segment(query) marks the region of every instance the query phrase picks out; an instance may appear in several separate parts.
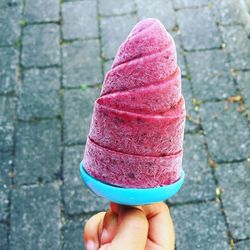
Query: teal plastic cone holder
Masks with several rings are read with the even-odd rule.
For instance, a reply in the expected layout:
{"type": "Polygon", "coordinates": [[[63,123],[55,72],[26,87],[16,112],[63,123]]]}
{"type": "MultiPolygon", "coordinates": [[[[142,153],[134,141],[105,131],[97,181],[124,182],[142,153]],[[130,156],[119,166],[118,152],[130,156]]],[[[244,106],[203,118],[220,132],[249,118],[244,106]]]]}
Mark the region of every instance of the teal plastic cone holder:
{"type": "Polygon", "coordinates": [[[150,188],[126,188],[112,185],[103,182],[97,179],[92,176],[86,171],[82,161],[80,164],[80,174],[83,181],[90,190],[96,194],[107,199],[112,202],[120,204],[129,205],[143,205],[150,204],[166,200],[176,194],[180,189],[184,181],[185,175],[184,170],[181,171],[181,175],[179,180],[172,184],[160,187],[150,188]]]}

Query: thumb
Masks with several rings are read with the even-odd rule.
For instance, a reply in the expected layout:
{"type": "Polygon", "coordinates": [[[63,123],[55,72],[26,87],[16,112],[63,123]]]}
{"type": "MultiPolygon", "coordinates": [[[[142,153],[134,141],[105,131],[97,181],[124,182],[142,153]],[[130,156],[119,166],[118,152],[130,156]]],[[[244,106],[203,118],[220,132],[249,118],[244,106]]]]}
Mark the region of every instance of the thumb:
{"type": "Polygon", "coordinates": [[[114,238],[110,244],[105,244],[102,249],[115,250],[144,250],[146,244],[148,232],[148,222],[146,217],[143,211],[137,208],[119,205],[118,212],[118,227],[117,232],[114,238]]]}

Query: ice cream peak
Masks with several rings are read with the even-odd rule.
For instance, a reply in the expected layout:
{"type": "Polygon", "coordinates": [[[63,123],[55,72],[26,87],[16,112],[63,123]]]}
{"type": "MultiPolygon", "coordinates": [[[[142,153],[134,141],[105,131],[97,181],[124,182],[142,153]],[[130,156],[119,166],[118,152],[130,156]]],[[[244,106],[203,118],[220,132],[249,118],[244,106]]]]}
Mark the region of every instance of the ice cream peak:
{"type": "Polygon", "coordinates": [[[118,51],[110,71],[108,71],[105,77],[100,97],[96,100],[91,125],[84,156],[85,169],[96,178],[105,182],[123,187],[138,187],[143,188],[160,186],[169,184],[177,180],[180,176],[182,161],[182,150],[185,116],[185,104],[181,92],[181,73],[176,61],[176,51],[173,39],[157,19],[145,19],[136,25],[118,51]]]}
{"type": "MultiPolygon", "coordinates": [[[[145,19],[137,24],[132,30],[125,41],[122,43],[114,60],[112,67],[113,68],[123,63],[127,62],[150,55],[161,52],[165,50],[174,44],[172,38],[166,31],[164,27],[158,20],[154,19],[145,19]]],[[[172,52],[175,53],[175,48],[172,52]]]]}
{"type": "Polygon", "coordinates": [[[120,46],[111,69],[106,75],[103,85],[101,96],[119,91],[132,90],[136,88],[152,85],[157,85],[163,81],[165,81],[175,72],[177,67],[176,58],[176,51],[173,39],[158,20],[152,19],[147,19],[138,23],[131,32],[125,42],[120,46]]]}

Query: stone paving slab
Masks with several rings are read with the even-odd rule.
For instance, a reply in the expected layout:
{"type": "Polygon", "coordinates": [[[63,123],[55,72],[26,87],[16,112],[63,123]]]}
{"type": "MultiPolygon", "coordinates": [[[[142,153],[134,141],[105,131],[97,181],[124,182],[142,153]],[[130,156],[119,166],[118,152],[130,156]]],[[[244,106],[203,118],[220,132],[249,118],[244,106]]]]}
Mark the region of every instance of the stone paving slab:
{"type": "Polygon", "coordinates": [[[113,59],[109,60],[104,62],[104,74],[106,74],[111,68],[113,61],[113,59]]]}
{"type": "Polygon", "coordinates": [[[61,148],[60,150],[61,138],[61,128],[60,124],[58,120],[46,120],[29,123],[27,122],[20,122],[18,123],[16,139],[16,155],[14,167],[15,171],[15,178],[14,180],[16,184],[30,184],[34,183],[38,181],[50,181],[56,178],[60,170],[60,156],[61,148]]]}
{"type": "Polygon", "coordinates": [[[60,217],[60,192],[57,184],[47,184],[49,185],[37,186],[32,186],[19,188],[13,191],[11,205],[11,223],[10,246],[10,250],[21,249],[27,249],[25,250],[37,249],[41,250],[48,249],[60,249],[60,230],[61,226],[60,217]]]}
{"type": "Polygon", "coordinates": [[[238,2],[236,1],[221,0],[219,1],[213,0],[212,2],[212,6],[216,11],[218,22],[223,25],[228,25],[239,24],[240,22],[240,11],[238,2]]]}
{"type": "Polygon", "coordinates": [[[78,39],[97,38],[98,36],[97,13],[96,0],[84,0],[86,1],[66,2],[62,4],[62,15],[63,21],[62,30],[64,39],[78,39]]]}
{"type": "Polygon", "coordinates": [[[22,119],[28,119],[40,117],[54,117],[60,115],[60,98],[59,94],[60,84],[60,70],[57,68],[50,68],[46,69],[35,69],[25,70],[23,76],[23,81],[20,88],[19,95],[18,116],[22,119]]]}
{"type": "Polygon", "coordinates": [[[243,28],[241,25],[236,25],[234,26],[230,26],[222,27],[222,33],[224,41],[226,46],[225,50],[230,54],[231,67],[234,69],[250,69],[249,61],[250,53],[250,45],[247,33],[243,28]]]}
{"type": "Polygon", "coordinates": [[[186,77],[187,73],[186,65],[184,57],[186,54],[183,50],[182,48],[181,35],[181,34],[177,28],[177,31],[169,30],[169,32],[172,36],[175,42],[176,49],[177,55],[177,62],[181,70],[181,75],[186,77]]]}
{"type": "Polygon", "coordinates": [[[197,130],[198,130],[199,120],[199,116],[196,110],[195,111],[195,107],[193,104],[193,100],[194,100],[191,89],[190,81],[184,78],[182,78],[182,95],[183,95],[185,99],[186,111],[187,112],[185,126],[185,132],[193,132],[197,130]]]}
{"type": "Polygon", "coordinates": [[[10,176],[11,176],[11,172],[13,165],[13,156],[11,151],[7,152],[0,152],[0,186],[0,190],[7,189],[11,183],[10,176]]]}
{"type": "Polygon", "coordinates": [[[229,227],[234,239],[244,239],[250,237],[250,202],[249,198],[250,188],[250,162],[243,162],[245,163],[222,164],[216,168],[216,176],[218,180],[218,184],[222,190],[221,196],[223,204],[229,227]]]}
{"type": "Polygon", "coordinates": [[[115,15],[127,14],[128,13],[134,12],[136,11],[135,0],[119,0],[121,1],[113,0],[100,0],[99,3],[99,9],[100,15],[104,16],[115,15]]]}
{"type": "Polygon", "coordinates": [[[114,58],[115,55],[120,45],[126,38],[133,27],[137,22],[137,18],[135,15],[131,14],[127,14],[127,15],[108,17],[104,17],[100,19],[100,24],[102,40],[102,44],[103,48],[102,52],[102,56],[106,59],[114,58]]]}
{"type": "Polygon", "coordinates": [[[238,242],[236,244],[236,249],[239,250],[249,250],[250,246],[250,240],[246,240],[238,242]]]}
{"type": "Polygon", "coordinates": [[[34,1],[32,0],[26,0],[24,7],[24,17],[27,22],[39,22],[58,21],[59,19],[59,6],[60,0],[45,0],[47,1],[39,0],[34,1]]]}
{"type": "Polygon", "coordinates": [[[175,8],[180,9],[182,8],[193,7],[205,6],[210,2],[207,0],[191,0],[193,1],[185,0],[173,0],[175,8]]]}
{"type": "Polygon", "coordinates": [[[208,165],[208,157],[205,148],[204,139],[202,135],[197,134],[195,135],[185,135],[184,146],[183,168],[185,172],[186,176],[184,184],[182,188],[178,193],[178,194],[171,199],[170,200],[171,203],[182,202],[194,201],[214,199],[215,197],[215,185],[212,174],[211,170],[208,165]]]}
{"type": "Polygon", "coordinates": [[[65,2],[73,2],[86,1],[84,0],[62,0],[61,3],[62,4],[65,2]]]}
{"type": "Polygon", "coordinates": [[[85,245],[83,242],[83,230],[85,222],[87,221],[90,216],[84,216],[83,218],[79,219],[71,219],[67,220],[64,226],[64,232],[65,246],[65,250],[86,250],[85,245]]]}
{"type": "Polygon", "coordinates": [[[246,71],[244,72],[238,72],[236,76],[237,86],[239,89],[244,99],[244,103],[247,109],[249,117],[250,119],[250,71],[246,71]]]}
{"type": "Polygon", "coordinates": [[[17,72],[18,57],[18,53],[17,49],[13,48],[9,47],[11,48],[0,48],[0,93],[5,93],[13,92],[16,90],[17,72]]]}
{"type": "Polygon", "coordinates": [[[7,250],[9,249],[8,240],[8,226],[6,224],[0,223],[0,249],[7,250]]]}
{"type": "Polygon", "coordinates": [[[187,74],[186,66],[185,64],[185,60],[184,58],[185,52],[181,51],[183,50],[179,51],[177,49],[177,53],[179,53],[179,55],[177,57],[177,62],[181,70],[181,74],[182,76],[186,76],[187,74]]]}
{"type": "Polygon", "coordinates": [[[208,148],[212,158],[216,162],[240,160],[249,157],[250,147],[250,136],[248,127],[247,122],[240,112],[236,110],[240,106],[235,103],[230,103],[221,101],[223,102],[209,103],[200,106],[200,110],[202,126],[203,126],[207,140],[208,148]]]}
{"type": "Polygon", "coordinates": [[[154,18],[158,18],[164,25],[168,30],[172,29],[176,25],[174,9],[171,1],[159,0],[153,0],[155,1],[147,0],[136,0],[138,11],[138,15],[140,19],[154,17],[154,18]]]}
{"type": "Polygon", "coordinates": [[[16,6],[21,4],[21,0],[1,0],[0,4],[0,8],[6,8],[16,6]]]}
{"type": "Polygon", "coordinates": [[[89,40],[87,41],[76,41],[72,43],[67,44],[63,44],[62,49],[63,76],[63,85],[66,87],[79,87],[83,84],[87,84],[89,85],[99,83],[102,81],[101,64],[100,57],[99,40],[89,40]]]}
{"type": "Polygon", "coordinates": [[[21,10],[20,6],[15,6],[11,7],[5,8],[0,8],[0,46],[9,45],[15,45],[20,35],[20,31],[19,22],[21,15],[21,10]]]}
{"type": "Polygon", "coordinates": [[[213,100],[226,98],[234,95],[236,91],[234,85],[233,79],[230,73],[230,69],[228,57],[226,53],[222,50],[212,50],[208,51],[189,52],[186,56],[190,71],[194,93],[198,100],[213,100]]]}
{"type": "Polygon", "coordinates": [[[202,49],[206,49],[219,48],[221,45],[221,36],[217,26],[213,17],[212,9],[207,8],[189,9],[182,9],[176,12],[177,16],[177,22],[180,28],[181,36],[183,41],[183,45],[186,50],[202,49]],[[195,17],[195,23],[194,20],[194,15],[195,17]]]}
{"type": "Polygon", "coordinates": [[[7,220],[8,216],[8,212],[9,200],[9,190],[4,189],[0,189],[0,221],[5,220],[7,220]]]}
{"type": "Polygon", "coordinates": [[[90,125],[92,114],[94,102],[99,96],[100,92],[100,89],[95,88],[88,88],[85,90],[65,90],[64,93],[64,144],[81,144],[85,143],[87,135],[89,132],[90,125]]]}
{"type": "Polygon", "coordinates": [[[87,189],[80,178],[79,169],[80,162],[81,162],[83,157],[84,147],[82,146],[74,146],[70,147],[66,147],[64,151],[64,174],[63,172],[64,180],[64,185],[63,189],[65,208],[65,213],[72,214],[86,212],[91,212],[105,210],[108,208],[108,202],[102,198],[98,197],[87,189]]]}
{"type": "Polygon", "coordinates": [[[13,146],[14,142],[13,140],[15,116],[16,98],[14,97],[4,96],[0,96],[0,151],[5,152],[11,150],[13,146]]]}
{"type": "Polygon", "coordinates": [[[38,25],[29,25],[25,27],[24,26],[22,44],[23,42],[22,57],[22,62],[25,67],[38,66],[48,66],[52,65],[59,64],[59,26],[56,24],[40,24],[38,25]]]}
{"type": "Polygon", "coordinates": [[[172,206],[171,210],[173,217],[175,227],[176,237],[176,249],[179,250],[201,249],[218,250],[216,249],[230,250],[227,237],[226,231],[226,227],[220,209],[219,205],[214,202],[206,203],[185,205],[173,207],[172,206]]]}

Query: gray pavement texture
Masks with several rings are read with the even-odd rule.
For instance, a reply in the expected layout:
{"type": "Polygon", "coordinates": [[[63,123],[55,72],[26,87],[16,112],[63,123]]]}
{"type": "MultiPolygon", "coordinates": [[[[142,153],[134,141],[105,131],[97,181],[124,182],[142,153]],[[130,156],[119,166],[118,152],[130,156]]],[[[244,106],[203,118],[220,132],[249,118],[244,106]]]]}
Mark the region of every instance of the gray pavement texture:
{"type": "Polygon", "coordinates": [[[97,197],[83,186],[79,176],[78,165],[82,158],[84,147],[89,129],[94,101],[99,95],[104,76],[111,66],[112,61],[119,46],[133,26],[141,19],[149,17],[159,18],[175,39],[179,64],[182,71],[182,91],[186,100],[187,114],[185,133],[183,167],[186,173],[186,181],[180,192],[168,201],[175,225],[177,250],[193,249],[250,250],[250,244],[250,91],[250,40],[240,18],[241,13],[236,0],[53,0],[0,0],[0,246],[0,250],[47,249],[85,249],[82,240],[84,224],[94,213],[108,209],[108,201],[97,197]]]}

